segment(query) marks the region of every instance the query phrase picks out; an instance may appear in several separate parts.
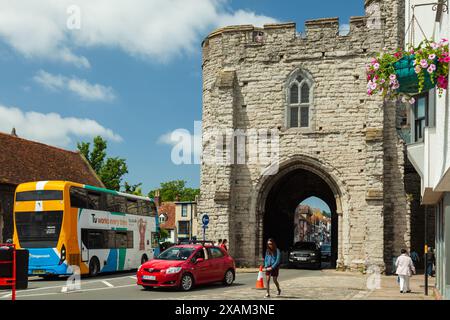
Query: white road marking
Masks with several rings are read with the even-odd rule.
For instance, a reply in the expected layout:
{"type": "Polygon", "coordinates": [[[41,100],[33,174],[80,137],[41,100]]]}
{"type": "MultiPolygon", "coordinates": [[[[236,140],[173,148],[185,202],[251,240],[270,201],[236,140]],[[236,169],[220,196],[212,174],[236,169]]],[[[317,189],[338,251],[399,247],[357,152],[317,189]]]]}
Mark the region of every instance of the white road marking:
{"type": "Polygon", "coordinates": [[[12,293],[9,293],[3,296],[1,296],[2,299],[5,298],[11,297],[12,295],[12,293]]]}
{"type": "Polygon", "coordinates": [[[134,280],[137,280],[137,277],[135,276],[130,276],[128,277],[134,280]]]}
{"type": "Polygon", "coordinates": [[[112,284],[108,282],[103,280],[102,283],[108,286],[108,287],[112,287],[113,289],[114,285],[112,285],[112,284]]]}
{"type": "MultiPolygon", "coordinates": [[[[132,287],[136,286],[136,284],[131,284],[133,285],[127,285],[111,287],[107,287],[88,289],[83,289],[80,291],[75,291],[69,293],[81,293],[91,291],[95,291],[104,290],[121,288],[132,287]]],[[[63,294],[59,292],[53,292],[51,293],[29,294],[23,295],[18,295],[16,296],[17,298],[30,297],[45,296],[50,295],[54,295],[63,294]]],[[[7,296],[3,297],[0,297],[1,300],[7,296]]]]}

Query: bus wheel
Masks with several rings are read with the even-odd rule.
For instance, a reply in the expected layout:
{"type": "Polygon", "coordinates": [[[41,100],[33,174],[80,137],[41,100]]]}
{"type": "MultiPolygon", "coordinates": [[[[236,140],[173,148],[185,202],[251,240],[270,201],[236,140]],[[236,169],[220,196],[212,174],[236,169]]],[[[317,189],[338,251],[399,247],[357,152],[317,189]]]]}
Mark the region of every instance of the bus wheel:
{"type": "Polygon", "coordinates": [[[100,265],[98,259],[95,257],[94,257],[90,260],[89,267],[89,274],[90,276],[94,276],[98,275],[98,274],[100,270],[100,265]]]}
{"type": "Polygon", "coordinates": [[[144,254],[141,258],[141,265],[147,262],[148,260],[148,258],[146,254],[144,254]]]}

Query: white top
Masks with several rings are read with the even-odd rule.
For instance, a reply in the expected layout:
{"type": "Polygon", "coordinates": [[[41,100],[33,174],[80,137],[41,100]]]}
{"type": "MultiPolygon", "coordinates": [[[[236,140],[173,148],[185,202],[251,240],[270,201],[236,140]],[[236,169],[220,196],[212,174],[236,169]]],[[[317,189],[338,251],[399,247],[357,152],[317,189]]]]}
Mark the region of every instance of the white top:
{"type": "Polygon", "coordinates": [[[399,275],[404,275],[411,276],[413,272],[414,274],[415,272],[415,268],[412,259],[406,254],[402,254],[402,255],[398,257],[395,264],[397,269],[396,270],[396,274],[399,275]]]}

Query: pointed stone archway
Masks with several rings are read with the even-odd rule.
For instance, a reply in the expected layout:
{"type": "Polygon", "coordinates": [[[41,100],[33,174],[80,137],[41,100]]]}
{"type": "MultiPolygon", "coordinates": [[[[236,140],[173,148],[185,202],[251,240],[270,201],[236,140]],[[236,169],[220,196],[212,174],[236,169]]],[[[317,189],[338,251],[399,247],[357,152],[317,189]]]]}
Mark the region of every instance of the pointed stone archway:
{"type": "Polygon", "coordinates": [[[333,175],[333,169],[328,168],[316,159],[306,156],[298,156],[282,163],[276,174],[262,177],[260,184],[256,205],[257,222],[259,226],[255,244],[257,256],[262,257],[265,251],[265,243],[268,238],[275,238],[281,251],[287,252],[294,241],[294,220],[295,210],[302,201],[312,196],[320,198],[327,204],[331,211],[332,228],[331,233],[332,257],[331,267],[335,268],[342,257],[342,239],[340,235],[342,228],[342,214],[343,188],[339,186],[337,179],[333,175]]]}

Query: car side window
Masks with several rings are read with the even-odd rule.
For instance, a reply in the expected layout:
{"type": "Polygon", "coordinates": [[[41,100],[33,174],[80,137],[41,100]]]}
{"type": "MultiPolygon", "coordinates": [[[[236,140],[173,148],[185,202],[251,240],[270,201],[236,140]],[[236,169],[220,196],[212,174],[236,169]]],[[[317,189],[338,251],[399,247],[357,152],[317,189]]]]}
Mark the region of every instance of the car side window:
{"type": "Polygon", "coordinates": [[[201,250],[198,250],[195,254],[193,258],[193,261],[197,261],[200,258],[205,259],[205,254],[203,250],[204,249],[199,249],[201,250]]]}
{"type": "Polygon", "coordinates": [[[219,248],[215,247],[211,247],[213,248],[209,248],[210,254],[211,252],[211,257],[212,259],[221,258],[225,255],[223,253],[219,248]]]}

